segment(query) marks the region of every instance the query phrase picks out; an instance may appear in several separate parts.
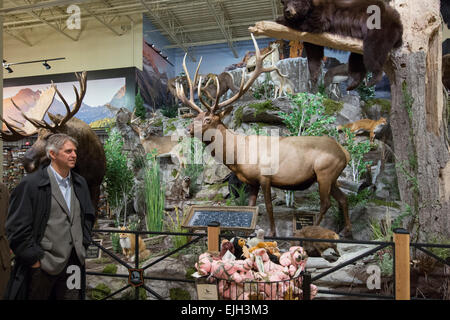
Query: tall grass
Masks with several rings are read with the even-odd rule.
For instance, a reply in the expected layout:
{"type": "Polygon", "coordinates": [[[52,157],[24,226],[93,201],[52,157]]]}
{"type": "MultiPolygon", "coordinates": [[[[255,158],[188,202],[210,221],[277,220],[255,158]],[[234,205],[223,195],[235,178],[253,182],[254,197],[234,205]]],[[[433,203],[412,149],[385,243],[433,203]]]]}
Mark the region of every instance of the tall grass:
{"type": "Polygon", "coordinates": [[[148,231],[162,231],[165,205],[165,190],[161,183],[160,168],[155,156],[156,154],[156,150],[147,156],[147,165],[145,171],[145,179],[144,184],[145,188],[146,216],[147,220],[146,222],[148,231]]]}
{"type": "MultiPolygon", "coordinates": [[[[175,215],[174,219],[170,214],[167,214],[168,218],[168,222],[166,222],[167,227],[169,231],[169,232],[182,233],[186,233],[187,231],[188,230],[182,228],[182,224],[187,214],[188,208],[181,214],[180,215],[179,208],[175,206],[175,215]]],[[[176,249],[182,246],[187,243],[187,236],[177,235],[175,236],[174,237],[174,241],[173,241],[175,249],[176,249]]]]}

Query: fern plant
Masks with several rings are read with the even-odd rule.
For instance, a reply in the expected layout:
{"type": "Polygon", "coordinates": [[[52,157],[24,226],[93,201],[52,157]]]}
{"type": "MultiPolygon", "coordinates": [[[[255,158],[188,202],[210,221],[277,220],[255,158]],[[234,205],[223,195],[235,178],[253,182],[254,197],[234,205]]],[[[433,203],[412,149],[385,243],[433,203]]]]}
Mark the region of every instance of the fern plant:
{"type": "Polygon", "coordinates": [[[345,142],[343,143],[350,154],[351,159],[349,164],[352,170],[352,177],[354,182],[359,183],[361,177],[367,170],[367,166],[372,164],[372,161],[364,161],[364,155],[370,152],[371,146],[369,141],[364,141],[356,142],[355,137],[357,136],[349,129],[344,127],[344,131],[347,137],[345,142]]]}

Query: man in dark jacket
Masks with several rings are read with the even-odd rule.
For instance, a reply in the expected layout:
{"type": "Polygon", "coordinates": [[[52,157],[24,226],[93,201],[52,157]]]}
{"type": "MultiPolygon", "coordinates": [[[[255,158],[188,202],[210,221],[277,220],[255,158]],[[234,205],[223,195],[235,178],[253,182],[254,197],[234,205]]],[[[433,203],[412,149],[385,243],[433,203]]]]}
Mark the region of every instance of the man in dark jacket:
{"type": "Polygon", "coordinates": [[[10,246],[15,255],[15,264],[5,297],[7,299],[80,299],[80,288],[69,284],[68,278],[78,269],[79,276],[84,265],[86,249],[91,241],[91,232],[95,217],[95,212],[91,202],[89,190],[85,179],[71,170],[75,166],[77,145],[76,139],[64,134],[54,134],[48,139],[46,147],[47,157],[52,160],[49,166],[40,168],[23,179],[11,195],[6,226],[7,234],[10,246]]]}

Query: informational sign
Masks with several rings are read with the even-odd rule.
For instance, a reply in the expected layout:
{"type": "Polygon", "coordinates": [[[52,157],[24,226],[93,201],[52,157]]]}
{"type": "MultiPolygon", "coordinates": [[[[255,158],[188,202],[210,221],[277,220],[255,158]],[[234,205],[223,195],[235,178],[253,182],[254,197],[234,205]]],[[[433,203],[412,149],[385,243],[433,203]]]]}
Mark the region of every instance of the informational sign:
{"type": "Polygon", "coordinates": [[[246,206],[223,206],[219,207],[215,206],[192,206],[188,215],[182,225],[182,227],[187,228],[192,230],[197,229],[206,229],[211,222],[219,222],[221,230],[231,230],[249,232],[253,232],[255,228],[258,214],[258,207],[246,206]]]}
{"type": "MultiPolygon", "coordinates": [[[[101,251],[99,247],[93,244],[90,244],[86,250],[86,259],[97,259],[101,257],[101,251]]],[[[97,239],[93,240],[93,242],[99,245],[102,245],[102,239],[97,239]]]]}
{"type": "Polygon", "coordinates": [[[299,211],[294,214],[293,229],[294,235],[296,231],[300,231],[303,227],[308,226],[313,226],[315,222],[316,218],[316,214],[315,212],[305,211],[299,211]]]}
{"type": "Polygon", "coordinates": [[[204,278],[197,278],[196,281],[197,296],[198,300],[218,300],[218,288],[216,283],[208,283],[206,279],[204,278]]]}
{"type": "Polygon", "coordinates": [[[136,287],[142,286],[144,283],[144,270],[142,269],[128,269],[129,273],[128,282],[131,286],[136,287]]]}

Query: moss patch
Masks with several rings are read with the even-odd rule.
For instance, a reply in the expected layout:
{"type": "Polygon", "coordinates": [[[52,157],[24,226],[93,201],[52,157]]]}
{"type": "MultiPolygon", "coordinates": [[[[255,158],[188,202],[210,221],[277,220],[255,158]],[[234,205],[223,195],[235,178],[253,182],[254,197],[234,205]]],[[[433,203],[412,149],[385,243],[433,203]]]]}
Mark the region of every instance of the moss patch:
{"type": "Polygon", "coordinates": [[[192,267],[187,269],[186,270],[186,279],[196,279],[192,276],[197,270],[193,267],[192,267]]]}
{"type": "Polygon", "coordinates": [[[89,297],[93,300],[101,300],[111,294],[111,290],[107,285],[103,283],[99,283],[95,288],[89,291],[89,297]]]}
{"type": "Polygon", "coordinates": [[[223,201],[224,199],[224,198],[223,194],[219,193],[217,193],[212,200],[212,201],[216,202],[223,201]]]}
{"type": "Polygon", "coordinates": [[[335,101],[331,99],[325,98],[323,102],[323,105],[325,109],[325,114],[328,115],[332,115],[337,113],[341,111],[344,105],[344,103],[342,102],[335,101]]]}
{"type": "Polygon", "coordinates": [[[243,113],[244,106],[241,106],[237,108],[234,114],[235,123],[237,127],[240,127],[242,125],[243,113]]]}
{"type": "Polygon", "coordinates": [[[166,134],[171,131],[175,131],[176,129],[176,127],[174,123],[175,122],[177,121],[177,118],[170,118],[169,120],[168,118],[166,129],[164,133],[165,134],[166,134]]]}
{"type": "Polygon", "coordinates": [[[208,187],[209,190],[212,190],[217,191],[224,187],[226,187],[228,184],[228,182],[222,182],[224,183],[213,184],[208,187]]]}
{"type": "Polygon", "coordinates": [[[153,124],[153,126],[158,127],[163,127],[163,122],[162,118],[158,118],[158,120],[157,118],[153,124]]]}
{"type": "Polygon", "coordinates": [[[105,266],[102,272],[102,273],[111,274],[116,274],[117,272],[117,265],[113,264],[109,264],[105,266]]]}
{"type": "Polygon", "coordinates": [[[169,291],[170,299],[173,300],[191,300],[191,297],[188,291],[185,290],[180,288],[171,288],[169,291]]]}
{"type": "Polygon", "coordinates": [[[364,108],[366,109],[370,109],[371,108],[375,105],[380,105],[381,107],[381,111],[384,113],[389,113],[391,109],[391,101],[386,99],[381,99],[377,98],[375,99],[371,99],[367,101],[364,108]]]}
{"type": "Polygon", "coordinates": [[[254,115],[255,117],[260,114],[266,111],[272,110],[278,110],[278,108],[274,107],[271,100],[269,100],[262,102],[258,103],[254,103],[247,106],[255,110],[254,115]]]}
{"type": "Polygon", "coordinates": [[[401,209],[400,205],[397,203],[392,201],[388,201],[377,199],[372,199],[368,201],[371,203],[373,203],[379,206],[383,206],[390,207],[398,209],[401,209]]]}

